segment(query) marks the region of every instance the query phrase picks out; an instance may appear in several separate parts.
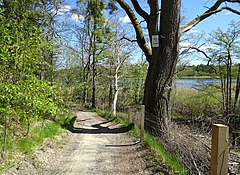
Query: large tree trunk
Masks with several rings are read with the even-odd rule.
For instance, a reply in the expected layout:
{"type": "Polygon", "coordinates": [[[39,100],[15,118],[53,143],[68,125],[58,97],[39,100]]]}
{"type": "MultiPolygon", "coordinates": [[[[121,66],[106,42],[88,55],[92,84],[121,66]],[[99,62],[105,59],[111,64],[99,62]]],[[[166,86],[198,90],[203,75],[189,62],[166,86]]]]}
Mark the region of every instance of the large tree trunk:
{"type": "Polygon", "coordinates": [[[159,36],[160,44],[159,51],[154,52],[153,48],[153,54],[150,62],[149,63],[148,73],[146,78],[144,98],[144,103],[146,107],[146,115],[145,124],[146,130],[155,135],[159,133],[155,132],[166,128],[167,124],[170,114],[169,104],[171,87],[172,81],[172,76],[177,63],[178,55],[179,30],[180,16],[180,8],[181,0],[163,0],[161,6],[161,19],[159,36]]]}

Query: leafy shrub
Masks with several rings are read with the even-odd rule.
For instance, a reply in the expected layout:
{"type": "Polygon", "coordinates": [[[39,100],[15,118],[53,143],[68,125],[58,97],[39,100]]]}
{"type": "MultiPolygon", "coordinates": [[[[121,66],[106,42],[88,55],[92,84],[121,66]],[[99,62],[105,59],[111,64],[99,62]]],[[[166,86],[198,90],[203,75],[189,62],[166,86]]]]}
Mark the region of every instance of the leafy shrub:
{"type": "Polygon", "coordinates": [[[24,3],[21,1],[9,1],[10,8],[5,12],[4,8],[0,9],[0,91],[0,138],[3,138],[4,142],[4,149],[7,145],[6,141],[10,137],[18,139],[21,146],[27,143],[26,139],[28,136],[34,122],[49,119],[64,125],[67,121],[70,114],[66,109],[63,109],[63,101],[60,97],[60,94],[55,83],[49,81],[53,68],[49,63],[49,55],[53,50],[53,43],[47,39],[46,35],[40,27],[38,22],[35,23],[32,17],[38,17],[42,16],[41,12],[33,8],[33,1],[28,1],[24,3]],[[19,17],[21,11],[21,21],[19,17]]]}

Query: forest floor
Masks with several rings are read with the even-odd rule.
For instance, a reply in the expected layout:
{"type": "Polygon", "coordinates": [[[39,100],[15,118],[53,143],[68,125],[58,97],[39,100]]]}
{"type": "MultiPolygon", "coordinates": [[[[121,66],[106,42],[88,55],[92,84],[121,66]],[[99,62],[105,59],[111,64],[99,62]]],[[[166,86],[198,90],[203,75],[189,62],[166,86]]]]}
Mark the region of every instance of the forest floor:
{"type": "Polygon", "coordinates": [[[112,174],[117,175],[129,175],[127,174],[136,175],[146,175],[160,173],[166,175],[168,170],[164,166],[152,168],[157,164],[157,166],[161,166],[161,164],[152,161],[153,152],[152,153],[136,139],[129,136],[127,132],[127,129],[120,125],[104,119],[91,112],[86,111],[76,112],[77,117],[71,132],[68,132],[60,136],[53,140],[48,140],[32,154],[28,156],[20,155],[18,156],[16,165],[11,168],[3,174],[12,175],[16,174],[23,175],[35,174],[54,175],[95,175],[93,174],[102,175],[112,174]]]}

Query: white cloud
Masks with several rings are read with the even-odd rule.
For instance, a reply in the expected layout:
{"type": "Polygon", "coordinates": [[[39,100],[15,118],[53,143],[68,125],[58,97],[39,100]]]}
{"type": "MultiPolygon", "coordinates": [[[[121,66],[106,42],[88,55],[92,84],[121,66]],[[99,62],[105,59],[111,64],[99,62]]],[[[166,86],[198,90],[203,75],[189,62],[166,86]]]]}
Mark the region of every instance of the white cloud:
{"type": "Polygon", "coordinates": [[[125,23],[131,23],[131,22],[130,18],[126,15],[126,16],[119,18],[119,21],[125,23]]]}
{"type": "Polygon", "coordinates": [[[191,33],[197,33],[199,31],[195,29],[192,29],[188,32],[191,33]]]}
{"type": "Polygon", "coordinates": [[[180,48],[187,48],[191,47],[191,43],[187,42],[180,42],[179,45],[180,48]]]}
{"type": "Polygon", "coordinates": [[[226,15],[232,15],[234,13],[229,11],[224,14],[226,15]]]}
{"type": "Polygon", "coordinates": [[[208,45],[210,46],[202,46],[198,49],[205,51],[209,49],[215,49],[216,47],[212,45],[208,45]]]}
{"type": "Polygon", "coordinates": [[[55,13],[59,15],[64,15],[66,13],[70,12],[72,8],[70,7],[72,6],[67,5],[63,5],[59,7],[57,8],[59,9],[56,9],[52,10],[52,13],[56,14],[55,13]]]}
{"type": "Polygon", "coordinates": [[[207,45],[209,46],[203,45],[199,47],[197,46],[193,46],[191,43],[187,42],[180,42],[179,45],[180,48],[185,48],[196,47],[201,50],[204,51],[208,51],[210,49],[215,49],[217,48],[213,45],[207,45]]]}
{"type": "Polygon", "coordinates": [[[82,22],[84,19],[85,18],[81,15],[76,14],[72,14],[71,17],[72,20],[76,22],[82,22]]]}

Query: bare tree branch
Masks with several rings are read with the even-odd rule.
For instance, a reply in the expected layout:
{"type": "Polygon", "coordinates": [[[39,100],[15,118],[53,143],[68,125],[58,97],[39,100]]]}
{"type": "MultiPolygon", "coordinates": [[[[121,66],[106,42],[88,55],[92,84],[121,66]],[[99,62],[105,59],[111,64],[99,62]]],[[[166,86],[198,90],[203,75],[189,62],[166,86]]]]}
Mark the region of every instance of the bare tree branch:
{"type": "Polygon", "coordinates": [[[193,46],[188,47],[191,49],[197,50],[195,51],[202,53],[207,59],[208,57],[208,65],[210,63],[212,59],[211,58],[210,56],[209,56],[202,50],[197,47],[193,46]]]}
{"type": "Polygon", "coordinates": [[[124,40],[124,39],[130,42],[137,42],[137,40],[132,40],[124,36],[120,38],[120,40],[124,40]]]}
{"type": "Polygon", "coordinates": [[[207,53],[200,49],[198,48],[200,47],[190,46],[189,48],[197,51],[198,52],[202,53],[208,60],[208,61],[207,65],[212,68],[215,72],[216,74],[217,72],[217,71],[214,67],[210,65],[210,63],[212,60],[213,59],[209,56],[208,55],[207,53]]]}
{"type": "Polygon", "coordinates": [[[222,7],[222,11],[223,10],[225,9],[230,11],[238,15],[240,15],[240,11],[238,11],[229,7],[225,6],[227,7],[222,7]]]}
{"type": "Polygon", "coordinates": [[[137,42],[139,46],[143,51],[146,56],[147,59],[148,57],[148,61],[150,61],[149,59],[152,55],[152,50],[151,50],[146,42],[145,37],[144,39],[144,34],[142,30],[142,28],[136,16],[133,11],[127,3],[123,0],[117,0],[117,1],[122,8],[124,9],[131,21],[135,29],[136,34],[137,42]]]}
{"type": "Polygon", "coordinates": [[[239,15],[240,13],[240,12],[231,8],[226,6],[219,9],[218,9],[223,2],[225,2],[240,3],[240,0],[218,0],[214,5],[201,15],[197,17],[184,26],[182,27],[181,28],[181,33],[184,33],[188,31],[202,21],[208,17],[214,14],[221,12],[223,10],[228,10],[239,15]]]}
{"type": "Polygon", "coordinates": [[[137,0],[131,0],[132,4],[133,4],[134,8],[139,15],[144,18],[144,19],[148,24],[149,20],[149,14],[142,9],[139,4],[137,0]]]}
{"type": "Polygon", "coordinates": [[[240,0],[224,0],[227,2],[239,2],[240,4],[240,0]]]}
{"type": "Polygon", "coordinates": [[[159,23],[158,25],[159,19],[159,15],[160,11],[159,8],[159,4],[157,0],[153,1],[148,0],[148,3],[150,7],[150,16],[148,25],[150,40],[151,38],[151,36],[157,32],[159,31],[159,23]]]}

